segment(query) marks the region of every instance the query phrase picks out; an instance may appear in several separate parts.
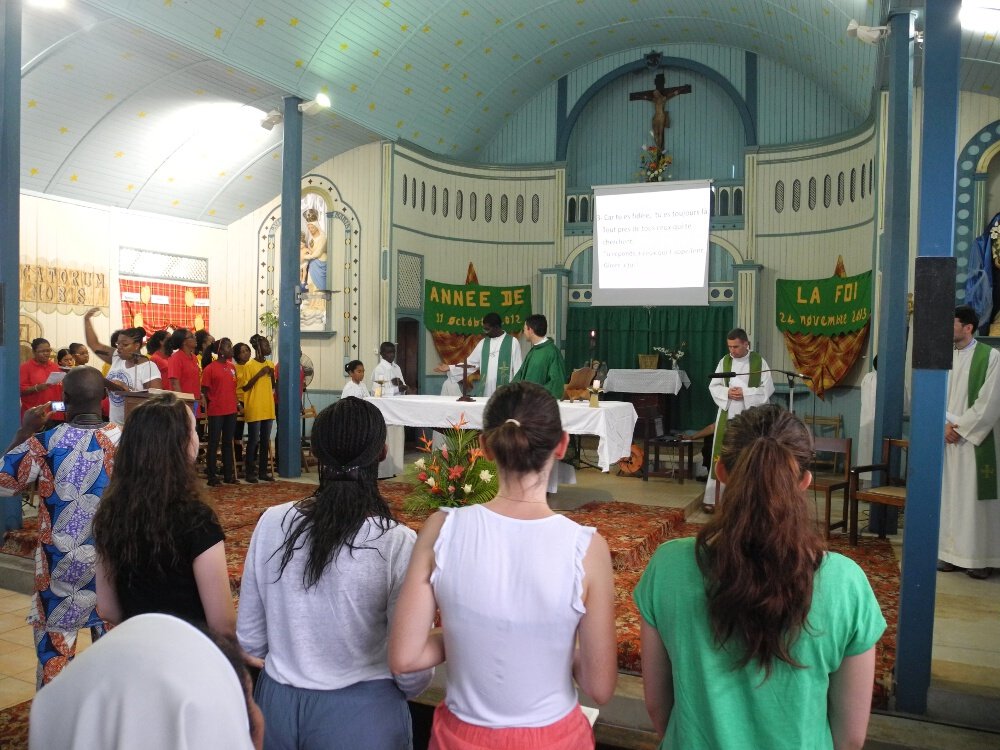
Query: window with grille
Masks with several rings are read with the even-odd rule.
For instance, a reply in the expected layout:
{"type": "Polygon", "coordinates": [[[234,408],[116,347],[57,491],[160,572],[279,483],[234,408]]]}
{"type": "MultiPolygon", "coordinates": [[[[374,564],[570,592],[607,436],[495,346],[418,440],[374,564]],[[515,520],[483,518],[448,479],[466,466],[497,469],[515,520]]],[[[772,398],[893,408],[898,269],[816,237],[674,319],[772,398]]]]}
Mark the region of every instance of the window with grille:
{"type": "Polygon", "coordinates": [[[810,210],[814,210],[816,208],[817,194],[817,182],[814,177],[809,179],[808,188],[808,205],[810,210]]]}
{"type": "Polygon", "coordinates": [[[463,192],[460,190],[456,190],[456,198],[455,213],[456,219],[461,220],[463,213],[463,192]]]}
{"type": "Polygon", "coordinates": [[[837,191],[837,200],[838,206],[842,206],[845,199],[845,176],[844,172],[840,172],[838,176],[837,191]]]}
{"type": "Polygon", "coordinates": [[[824,188],[823,203],[825,208],[829,208],[832,201],[832,179],[830,175],[826,175],[824,179],[824,188]]]}
{"type": "Polygon", "coordinates": [[[524,199],[523,195],[518,194],[516,201],[515,215],[517,223],[522,223],[524,218],[524,199]]]}
{"type": "Polygon", "coordinates": [[[471,192],[469,198],[469,215],[470,221],[474,222],[476,220],[477,208],[477,196],[475,192],[471,192]]]}
{"type": "Polygon", "coordinates": [[[531,204],[531,219],[533,223],[538,223],[540,216],[540,199],[537,194],[533,194],[531,204]]]}
{"type": "Polygon", "coordinates": [[[799,211],[801,203],[801,181],[797,179],[793,181],[792,190],[792,209],[795,213],[799,211]]]}
{"type": "Polygon", "coordinates": [[[779,180],[775,185],[774,196],[774,207],[776,212],[780,213],[784,211],[785,190],[783,181],[779,180]]]}

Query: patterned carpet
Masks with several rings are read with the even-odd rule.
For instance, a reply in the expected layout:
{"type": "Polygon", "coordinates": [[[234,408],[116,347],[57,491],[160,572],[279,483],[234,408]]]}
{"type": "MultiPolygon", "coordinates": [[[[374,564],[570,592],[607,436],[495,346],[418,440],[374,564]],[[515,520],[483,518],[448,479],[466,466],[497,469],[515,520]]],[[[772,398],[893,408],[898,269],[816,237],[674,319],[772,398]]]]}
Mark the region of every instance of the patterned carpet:
{"type": "MultiPolygon", "coordinates": [[[[624,502],[594,502],[565,514],[582,525],[595,526],[608,541],[615,570],[619,667],[623,672],[640,674],[639,637],[639,615],[632,601],[631,594],[652,553],[660,543],[669,539],[695,535],[699,526],[685,523],[681,510],[657,508],[624,502]]],[[[226,549],[233,594],[238,595],[246,550],[257,519],[267,507],[307,496],[314,488],[299,483],[279,481],[271,484],[222,486],[209,490],[226,533],[226,549]]],[[[889,542],[865,537],[857,548],[850,548],[846,539],[834,538],[830,548],[855,560],[867,574],[889,627],[877,646],[876,679],[873,692],[873,707],[885,709],[894,665],[899,586],[899,571],[889,542]]],[[[9,750],[27,748],[27,721],[30,701],[0,711],[0,745],[9,750]]],[[[402,504],[409,485],[384,481],[379,487],[403,522],[418,531],[429,513],[402,511],[402,504]]],[[[33,553],[37,529],[31,521],[23,529],[6,533],[0,553],[30,558],[33,553]]]]}

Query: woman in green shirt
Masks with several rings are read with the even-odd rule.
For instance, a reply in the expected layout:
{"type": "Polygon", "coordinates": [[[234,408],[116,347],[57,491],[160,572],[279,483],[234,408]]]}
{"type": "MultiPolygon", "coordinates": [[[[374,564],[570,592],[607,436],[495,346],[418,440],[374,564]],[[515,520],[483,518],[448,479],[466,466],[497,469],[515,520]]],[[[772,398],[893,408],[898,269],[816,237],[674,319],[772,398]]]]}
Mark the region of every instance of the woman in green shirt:
{"type": "Polygon", "coordinates": [[[864,572],[850,559],[828,551],[808,512],[803,493],[810,483],[811,437],[799,419],[771,404],[748,410],[729,423],[717,472],[727,486],[724,504],[696,537],[666,542],[656,551],[633,594],[642,617],[641,648],[646,705],[656,730],[664,735],[661,748],[860,748],[865,740],[874,678],[875,645],[885,629],[885,621],[864,572]]]}

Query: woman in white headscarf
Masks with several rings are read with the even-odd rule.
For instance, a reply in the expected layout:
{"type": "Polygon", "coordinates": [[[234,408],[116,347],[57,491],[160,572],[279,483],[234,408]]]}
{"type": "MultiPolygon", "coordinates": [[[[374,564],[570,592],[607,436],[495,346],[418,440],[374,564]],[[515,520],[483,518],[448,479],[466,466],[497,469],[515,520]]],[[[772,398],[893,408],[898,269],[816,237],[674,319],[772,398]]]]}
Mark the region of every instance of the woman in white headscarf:
{"type": "Polygon", "coordinates": [[[138,748],[145,750],[188,750],[212,747],[240,750],[260,749],[263,735],[261,716],[248,692],[249,680],[237,658],[235,665],[201,630],[171,615],[148,613],[129,618],[74,659],[56,679],[38,693],[32,704],[28,746],[35,749],[138,748]]]}

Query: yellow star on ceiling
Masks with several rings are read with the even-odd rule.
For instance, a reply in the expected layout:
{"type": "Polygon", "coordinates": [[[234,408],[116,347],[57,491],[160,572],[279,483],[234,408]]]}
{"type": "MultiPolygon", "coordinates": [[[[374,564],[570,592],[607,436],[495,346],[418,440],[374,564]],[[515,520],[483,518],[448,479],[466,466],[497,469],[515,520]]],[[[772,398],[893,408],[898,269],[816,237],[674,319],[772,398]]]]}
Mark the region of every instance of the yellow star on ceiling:
{"type": "Polygon", "coordinates": [[[498,26],[503,24],[503,19],[499,18],[495,18],[495,25],[497,25],[498,26]]]}
{"type": "Polygon", "coordinates": [[[27,106],[29,108],[36,108],[37,106],[37,100],[32,99],[28,101],[27,106]]]}
{"type": "Polygon", "coordinates": [[[383,5],[386,9],[387,8],[391,7],[391,0],[385,0],[383,1],[383,5]]]}
{"type": "Polygon", "coordinates": [[[376,103],[374,102],[370,102],[368,106],[369,111],[375,111],[376,107],[376,103]]]}
{"type": "Polygon", "coordinates": [[[321,159],[320,158],[317,154],[312,154],[311,157],[312,161],[317,162],[321,159]]]}
{"type": "Polygon", "coordinates": [[[457,47],[461,47],[463,43],[463,40],[461,39],[457,39],[456,41],[455,39],[454,45],[457,47]]]}
{"type": "Polygon", "coordinates": [[[135,184],[129,184],[126,186],[126,190],[129,191],[133,191],[135,186],[133,185],[135,184]]]}
{"type": "Polygon", "coordinates": [[[398,120],[396,123],[396,127],[397,129],[401,129],[405,124],[404,120],[398,120]]]}
{"type": "Polygon", "coordinates": [[[172,201],[171,205],[177,207],[175,206],[179,206],[180,202],[178,199],[176,199],[172,201]]]}
{"type": "Polygon", "coordinates": [[[167,178],[168,183],[173,183],[175,180],[176,179],[172,176],[171,176],[167,178]]]}
{"type": "Polygon", "coordinates": [[[172,7],[173,3],[173,0],[163,0],[163,5],[166,7],[172,7]]]}
{"type": "Polygon", "coordinates": [[[244,179],[248,181],[249,181],[253,179],[253,175],[249,174],[248,174],[244,176],[244,179]]]}
{"type": "Polygon", "coordinates": [[[216,211],[215,209],[211,209],[207,212],[209,216],[214,216],[216,215],[216,211]]]}
{"type": "Polygon", "coordinates": [[[296,17],[292,17],[289,21],[289,25],[293,27],[297,27],[299,23],[299,19],[296,17]]]}
{"type": "Polygon", "coordinates": [[[415,140],[420,138],[420,131],[414,131],[411,137],[415,140]]]}
{"type": "Polygon", "coordinates": [[[447,62],[442,64],[442,70],[446,71],[450,69],[452,64],[447,62]]]}
{"type": "Polygon", "coordinates": [[[241,209],[245,208],[245,203],[242,202],[238,204],[238,208],[241,209]]]}
{"type": "Polygon", "coordinates": [[[421,31],[424,33],[428,33],[431,31],[431,27],[428,25],[426,25],[422,27],[421,31]]]}
{"type": "Polygon", "coordinates": [[[256,28],[260,28],[264,26],[266,22],[266,18],[260,17],[256,20],[256,28]]]}
{"type": "Polygon", "coordinates": [[[353,93],[357,92],[358,88],[358,84],[351,84],[349,88],[350,92],[353,93]]]}
{"type": "Polygon", "coordinates": [[[466,72],[463,72],[461,76],[461,80],[463,81],[467,81],[469,76],[470,75],[466,72]]]}
{"type": "Polygon", "coordinates": [[[409,28],[409,24],[402,24],[400,27],[401,32],[408,32],[409,28]]]}
{"type": "Polygon", "coordinates": [[[490,109],[489,105],[487,105],[482,108],[483,113],[484,112],[489,112],[490,110],[490,109]]]}
{"type": "Polygon", "coordinates": [[[219,177],[224,177],[226,174],[226,172],[224,171],[220,171],[218,174],[219,177]]]}
{"type": "Polygon", "coordinates": [[[446,116],[451,114],[453,110],[452,109],[450,106],[444,109],[444,113],[446,116]]]}
{"type": "Polygon", "coordinates": [[[482,91],[478,91],[474,94],[477,98],[481,98],[483,96],[483,92],[482,91]]]}
{"type": "Polygon", "coordinates": [[[141,111],[136,115],[140,118],[145,118],[147,115],[148,114],[144,111],[141,111]]]}
{"type": "Polygon", "coordinates": [[[320,135],[316,136],[314,136],[314,141],[318,143],[320,143],[324,141],[325,140],[324,136],[320,135]]]}
{"type": "Polygon", "coordinates": [[[202,96],[206,93],[204,89],[199,88],[194,91],[195,95],[198,96],[202,96]]]}
{"type": "Polygon", "coordinates": [[[223,34],[223,29],[220,27],[216,27],[214,30],[214,38],[217,39],[221,39],[223,34]]]}
{"type": "Polygon", "coordinates": [[[305,62],[301,59],[296,59],[294,63],[294,67],[297,68],[302,68],[305,62]]]}
{"type": "Polygon", "coordinates": [[[122,52],[121,58],[125,60],[127,60],[131,59],[133,55],[131,52],[127,51],[123,53],[122,52]]]}
{"type": "Polygon", "coordinates": [[[328,94],[329,92],[329,85],[325,84],[321,86],[320,91],[323,93],[328,94]]]}
{"type": "Polygon", "coordinates": [[[542,23],[537,27],[541,30],[544,30],[548,28],[548,24],[546,23],[542,23]]]}
{"type": "Polygon", "coordinates": [[[444,139],[443,137],[439,137],[437,141],[438,144],[441,145],[444,143],[444,139]]]}
{"type": "Polygon", "coordinates": [[[258,88],[256,86],[253,86],[249,87],[248,92],[252,94],[256,94],[258,92],[258,88]]]}
{"type": "Polygon", "coordinates": [[[403,65],[403,68],[404,72],[409,72],[413,67],[411,63],[407,63],[403,65]]]}
{"type": "Polygon", "coordinates": [[[522,57],[518,54],[516,52],[513,56],[512,54],[512,61],[519,61],[521,58],[522,57]]]}
{"type": "Polygon", "coordinates": [[[73,64],[64,64],[63,67],[65,71],[71,71],[75,68],[73,64]]]}
{"type": "Polygon", "coordinates": [[[39,170],[36,168],[32,167],[31,169],[30,167],[29,173],[32,177],[38,174],[39,170]]]}
{"type": "Polygon", "coordinates": [[[272,158],[276,160],[280,158],[280,152],[276,151],[275,151],[272,156],[272,158]]]}
{"type": "Polygon", "coordinates": [[[404,88],[403,92],[405,95],[409,95],[413,92],[411,87],[408,87],[404,88]]]}
{"type": "Polygon", "coordinates": [[[463,17],[467,17],[470,15],[470,11],[468,9],[464,9],[461,13],[462,18],[463,17]]]}
{"type": "Polygon", "coordinates": [[[114,158],[121,158],[124,156],[124,152],[120,150],[114,153],[114,158]]]}
{"type": "Polygon", "coordinates": [[[451,88],[450,86],[444,86],[441,92],[446,94],[450,92],[451,88]]]}
{"type": "Polygon", "coordinates": [[[348,43],[344,42],[343,42],[339,45],[339,49],[342,51],[346,51],[350,48],[349,47],[348,43]]]}
{"type": "Polygon", "coordinates": [[[377,58],[380,57],[380,49],[376,49],[372,51],[372,56],[377,58]]]}
{"type": "Polygon", "coordinates": [[[109,92],[104,95],[104,100],[112,100],[115,98],[115,94],[110,92],[109,92]]]}
{"type": "Polygon", "coordinates": [[[62,126],[59,129],[59,133],[62,135],[68,134],[69,130],[66,126],[62,126]]]}
{"type": "Polygon", "coordinates": [[[491,54],[492,50],[491,46],[486,48],[484,48],[484,54],[488,55],[491,54]]]}
{"type": "Polygon", "coordinates": [[[519,29],[523,29],[525,25],[524,22],[519,21],[515,24],[515,28],[521,30],[519,29]]]}

